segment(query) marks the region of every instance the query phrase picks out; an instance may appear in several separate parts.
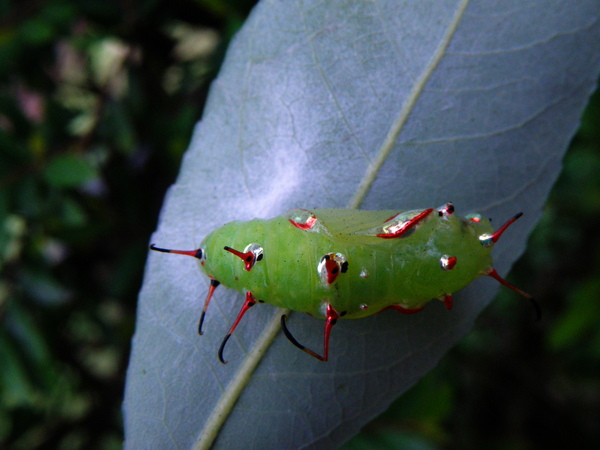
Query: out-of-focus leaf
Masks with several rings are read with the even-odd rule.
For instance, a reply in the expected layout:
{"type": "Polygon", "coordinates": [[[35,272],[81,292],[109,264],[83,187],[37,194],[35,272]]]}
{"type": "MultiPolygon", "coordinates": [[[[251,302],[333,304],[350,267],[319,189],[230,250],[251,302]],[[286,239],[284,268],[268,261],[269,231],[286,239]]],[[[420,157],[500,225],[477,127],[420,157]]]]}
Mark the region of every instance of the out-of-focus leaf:
{"type": "Polygon", "coordinates": [[[21,25],[19,32],[20,37],[28,44],[35,45],[41,45],[46,44],[52,40],[55,31],[52,24],[40,18],[35,18],[24,21],[21,25]]]}
{"type": "MultiPolygon", "coordinates": [[[[523,219],[505,235],[495,251],[496,268],[504,274],[523,249],[528,234],[540,216],[547,193],[560,170],[561,159],[597,77],[600,63],[600,4],[592,0],[566,5],[548,0],[521,6],[490,1],[414,2],[263,2],[257,7],[231,47],[177,181],[168,195],[154,243],[175,248],[194,248],[209,231],[231,220],[273,216],[293,207],[342,207],[350,205],[374,209],[434,207],[451,199],[460,213],[477,210],[501,223],[519,210],[527,212],[523,219]]],[[[240,296],[222,287],[215,296],[201,338],[194,333],[207,284],[193,261],[165,255],[151,256],[140,296],[137,327],[126,388],[125,413],[127,448],[189,448],[209,432],[218,431],[216,448],[333,448],[346,440],[437,363],[445,351],[468,331],[474,319],[498,290],[491,280],[478,280],[458,294],[451,313],[435,302],[418,315],[381,314],[359,321],[340,321],[332,333],[330,361],[326,364],[310,358],[279,336],[265,354],[232,410],[218,410],[236,378],[248,378],[244,370],[259,337],[279,316],[266,304],[249,312],[229,343],[226,367],[219,363],[215,352],[241,305],[240,296]],[[204,426],[218,414],[227,419],[214,430],[204,426]]],[[[294,314],[289,320],[299,341],[315,348],[322,339],[323,321],[294,314]]]]}
{"type": "Polygon", "coordinates": [[[56,187],[71,187],[80,185],[98,176],[97,171],[93,165],[80,156],[74,155],[60,155],[49,161],[45,169],[45,177],[48,183],[56,187]]]}
{"type": "Polygon", "coordinates": [[[32,402],[34,390],[29,381],[27,374],[27,370],[19,356],[19,352],[14,347],[13,343],[7,339],[3,331],[0,335],[0,357],[2,361],[2,370],[0,373],[0,387],[3,392],[3,406],[9,407],[22,406],[32,402]]]}
{"type": "Polygon", "coordinates": [[[582,338],[585,334],[600,334],[598,327],[598,318],[600,315],[600,305],[597,300],[600,296],[600,281],[597,279],[591,279],[578,287],[569,297],[574,300],[565,315],[560,318],[549,336],[549,343],[551,347],[556,350],[564,349],[570,346],[574,346],[578,340],[582,338]]]}
{"type": "Polygon", "coordinates": [[[53,304],[65,302],[70,296],[69,290],[63,286],[49,275],[42,272],[38,272],[26,270],[22,271],[20,281],[28,295],[40,302],[53,304]]]}

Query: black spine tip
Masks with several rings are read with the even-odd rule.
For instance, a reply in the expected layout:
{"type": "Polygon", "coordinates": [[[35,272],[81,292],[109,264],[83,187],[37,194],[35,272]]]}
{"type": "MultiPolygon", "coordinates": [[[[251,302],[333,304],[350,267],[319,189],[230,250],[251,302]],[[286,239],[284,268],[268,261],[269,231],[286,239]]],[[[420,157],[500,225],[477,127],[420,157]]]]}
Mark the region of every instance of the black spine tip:
{"type": "MultiPolygon", "coordinates": [[[[281,324],[284,334],[293,345],[310,355],[319,360],[325,362],[327,361],[326,357],[320,355],[308,348],[301,344],[293,337],[291,333],[287,328],[285,321],[287,315],[281,315],[281,324]]],[[[335,324],[335,320],[331,320],[331,325],[335,324]]],[[[325,349],[327,348],[325,345],[325,349]]]]}
{"type": "Polygon", "coordinates": [[[205,316],[205,312],[203,311],[201,314],[198,327],[198,334],[202,336],[203,334],[203,333],[202,329],[205,316]]]}
{"type": "Polygon", "coordinates": [[[541,320],[542,316],[542,312],[541,308],[538,303],[535,299],[530,297],[529,300],[533,307],[535,312],[535,321],[538,322],[541,320]]]}
{"type": "Polygon", "coordinates": [[[286,325],[285,318],[286,320],[286,315],[282,315],[281,318],[281,326],[284,333],[284,334],[291,343],[300,349],[304,351],[306,351],[306,347],[301,344],[296,340],[288,329],[286,325]]]}
{"type": "Polygon", "coordinates": [[[167,249],[156,247],[154,243],[149,246],[150,250],[152,250],[160,252],[170,253],[170,251],[171,250],[167,249]]]}
{"type": "Polygon", "coordinates": [[[218,354],[219,359],[221,363],[226,364],[227,364],[227,361],[224,360],[223,354],[224,348],[227,342],[231,335],[232,334],[227,334],[223,340],[219,349],[218,354]]]}

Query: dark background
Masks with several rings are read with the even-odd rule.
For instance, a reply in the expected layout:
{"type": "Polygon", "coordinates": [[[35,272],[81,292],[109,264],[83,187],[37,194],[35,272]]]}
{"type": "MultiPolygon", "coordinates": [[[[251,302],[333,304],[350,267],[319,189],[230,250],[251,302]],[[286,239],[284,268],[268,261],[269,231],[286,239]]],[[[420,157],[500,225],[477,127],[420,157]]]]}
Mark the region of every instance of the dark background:
{"type": "MultiPolygon", "coordinates": [[[[209,83],[217,72],[230,39],[240,27],[254,2],[234,0],[182,0],[158,1],[86,0],[0,1],[0,447],[30,449],[111,449],[122,447],[121,402],[136,308],[150,234],[155,228],[164,193],[174,181],[193,128],[201,114],[209,83]]],[[[480,318],[474,331],[453,350],[437,368],[346,446],[350,448],[495,448],[528,449],[578,445],[582,448],[600,447],[600,243],[598,236],[600,217],[600,96],[595,94],[565,160],[565,168],[548,201],[545,215],[530,239],[528,251],[515,266],[509,280],[533,294],[543,307],[543,320],[535,323],[530,306],[506,288],[480,318]]]]}

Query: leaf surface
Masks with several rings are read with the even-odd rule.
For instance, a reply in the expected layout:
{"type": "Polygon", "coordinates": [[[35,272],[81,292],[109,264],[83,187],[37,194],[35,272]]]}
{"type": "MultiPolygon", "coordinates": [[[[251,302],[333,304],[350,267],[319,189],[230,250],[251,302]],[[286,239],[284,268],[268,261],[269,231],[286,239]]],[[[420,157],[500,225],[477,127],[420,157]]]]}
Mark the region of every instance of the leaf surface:
{"type": "MultiPolygon", "coordinates": [[[[458,214],[476,211],[493,218],[497,226],[521,209],[526,215],[503,236],[494,252],[495,266],[503,276],[524,249],[527,235],[539,219],[547,193],[560,170],[562,157],[599,72],[600,4],[595,0],[572,2],[421,1],[329,1],[278,2],[260,2],[233,43],[183,163],[178,182],[170,189],[153,242],[171,248],[195,249],[205,234],[229,221],[274,216],[292,208],[357,207],[368,209],[416,209],[454,202],[458,214]]],[[[217,289],[200,338],[195,331],[208,284],[193,259],[154,253],[149,257],[140,303],[124,403],[127,448],[188,448],[210,444],[214,434],[216,448],[330,448],[340,445],[438,363],[443,354],[469,330],[477,316],[499,289],[493,279],[479,279],[455,296],[454,310],[447,312],[441,302],[433,302],[420,314],[405,316],[391,311],[356,321],[339,321],[332,331],[329,363],[322,363],[297,350],[278,332],[272,345],[258,346],[269,327],[276,332],[280,312],[266,304],[251,309],[227,344],[225,366],[216,359],[219,345],[242,305],[242,295],[223,287],[217,289]],[[236,403],[232,409],[222,406],[227,395],[236,403]]],[[[324,321],[294,313],[287,321],[299,342],[320,349],[324,321]]]]}

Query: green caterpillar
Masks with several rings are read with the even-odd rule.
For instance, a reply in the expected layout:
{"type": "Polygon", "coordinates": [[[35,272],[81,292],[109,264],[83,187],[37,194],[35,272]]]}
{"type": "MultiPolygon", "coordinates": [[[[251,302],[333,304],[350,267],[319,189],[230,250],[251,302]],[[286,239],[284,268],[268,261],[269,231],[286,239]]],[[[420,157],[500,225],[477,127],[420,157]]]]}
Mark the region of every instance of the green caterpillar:
{"type": "Polygon", "coordinates": [[[222,284],[245,294],[245,301],[234,323],[222,343],[218,353],[220,361],[224,363],[223,352],[226,343],[246,311],[258,301],[325,318],[324,348],[322,356],[299,343],[288,330],[283,314],[281,322],[284,333],[294,345],[314,357],[327,362],[330,330],[338,318],[353,319],[366,317],[388,309],[409,313],[419,312],[432,299],[441,299],[449,310],[452,306],[452,293],[464,287],[479,276],[490,276],[527,298],[531,297],[502,279],[492,267],[491,248],[510,224],[523,214],[518,213],[495,232],[488,220],[475,213],[462,218],[455,215],[453,205],[449,203],[439,208],[401,212],[339,209],[292,210],[283,215],[268,220],[256,219],[247,222],[233,221],[210,233],[196,250],[186,251],[160,248],[150,245],[151,250],[193,256],[199,260],[201,269],[211,280],[198,328],[200,335],[208,306],[216,287],[222,284]]]}

